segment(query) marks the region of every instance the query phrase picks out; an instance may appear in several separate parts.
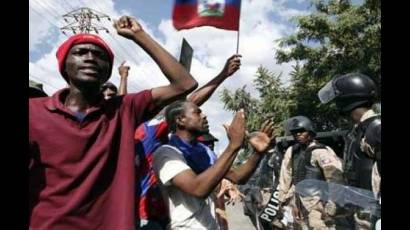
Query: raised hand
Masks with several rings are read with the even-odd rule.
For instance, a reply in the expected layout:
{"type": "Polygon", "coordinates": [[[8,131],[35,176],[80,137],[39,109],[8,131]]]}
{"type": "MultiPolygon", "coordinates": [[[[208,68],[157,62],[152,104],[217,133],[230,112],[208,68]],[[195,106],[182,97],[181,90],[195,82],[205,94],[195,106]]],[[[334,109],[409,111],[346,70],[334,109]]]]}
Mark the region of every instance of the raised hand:
{"type": "Polygon", "coordinates": [[[265,153],[268,149],[268,147],[272,145],[274,140],[273,132],[274,132],[273,126],[273,122],[272,122],[268,120],[263,123],[261,128],[260,131],[254,132],[249,135],[249,141],[252,146],[257,153],[265,153]]]}
{"type": "Polygon", "coordinates": [[[246,125],[244,110],[240,109],[236,114],[233,120],[232,121],[231,125],[223,125],[227,133],[228,138],[230,142],[231,147],[235,148],[239,148],[242,146],[244,138],[245,138],[245,123],[246,125]]]}
{"type": "Polygon", "coordinates": [[[123,61],[119,67],[118,66],[119,75],[122,77],[128,77],[129,73],[130,66],[126,66],[124,65],[126,61],[123,61]]]}
{"type": "Polygon", "coordinates": [[[133,18],[128,16],[123,16],[117,20],[114,20],[114,24],[113,25],[115,29],[116,29],[118,34],[129,39],[133,39],[135,35],[141,32],[143,32],[142,26],[133,18]]]}
{"type": "Polygon", "coordinates": [[[221,75],[225,77],[228,77],[234,74],[240,68],[241,62],[240,58],[243,56],[236,54],[234,55],[233,55],[227,60],[225,65],[223,69],[220,74],[221,75]]]}

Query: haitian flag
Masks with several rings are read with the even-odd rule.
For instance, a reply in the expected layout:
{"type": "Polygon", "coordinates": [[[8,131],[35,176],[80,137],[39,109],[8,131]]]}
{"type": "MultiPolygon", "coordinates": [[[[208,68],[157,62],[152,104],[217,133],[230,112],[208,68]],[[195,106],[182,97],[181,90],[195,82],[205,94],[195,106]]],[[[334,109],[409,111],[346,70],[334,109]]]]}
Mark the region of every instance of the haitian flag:
{"type": "Polygon", "coordinates": [[[196,27],[205,26],[211,26],[222,29],[239,31],[240,5],[242,0],[175,0],[175,5],[173,11],[173,25],[177,30],[188,29],[196,27]]]}

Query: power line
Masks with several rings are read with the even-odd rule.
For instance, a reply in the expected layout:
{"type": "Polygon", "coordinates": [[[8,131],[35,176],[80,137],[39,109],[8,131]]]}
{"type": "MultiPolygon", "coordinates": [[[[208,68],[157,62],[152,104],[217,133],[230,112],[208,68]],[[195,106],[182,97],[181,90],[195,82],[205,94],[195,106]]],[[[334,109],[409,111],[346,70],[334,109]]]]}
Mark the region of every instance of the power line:
{"type": "MultiPolygon", "coordinates": [[[[49,69],[48,68],[48,67],[41,63],[35,63],[37,64],[33,65],[36,68],[42,69],[40,70],[47,73],[53,70],[49,69]]],[[[128,82],[128,88],[135,92],[139,91],[138,88],[140,87],[137,83],[137,86],[135,86],[134,82],[128,82]]],[[[43,80],[42,80],[38,77],[34,76],[31,74],[29,75],[31,75],[38,80],[47,85],[55,89],[58,89],[58,87],[56,87],[48,83],[43,80]]],[[[124,58],[122,59],[126,60],[128,59],[124,58]]]]}
{"type": "MultiPolygon", "coordinates": [[[[59,13],[59,8],[58,8],[50,3],[49,1],[44,1],[44,3],[56,12],[57,12],[58,16],[59,19],[60,17],[61,13],[59,13]]],[[[58,5],[62,8],[61,9],[65,11],[65,9],[63,9],[62,5],[58,5]]]]}
{"type": "MultiPolygon", "coordinates": [[[[56,87],[48,83],[43,80],[40,79],[40,78],[33,75],[29,73],[29,75],[35,78],[43,83],[44,83],[51,87],[55,89],[58,89],[58,87],[56,87]]],[[[38,64],[34,65],[36,68],[40,68],[41,70],[45,72],[49,72],[51,70],[46,69],[43,64],[37,63],[38,64]]],[[[130,81],[128,85],[128,86],[131,90],[136,91],[138,91],[136,87],[130,84],[130,81]]]]}
{"type": "MultiPolygon", "coordinates": [[[[125,54],[127,54],[127,56],[131,57],[131,61],[134,61],[135,63],[136,64],[140,62],[142,62],[143,58],[138,56],[136,53],[135,56],[131,55],[125,47],[113,36],[112,33],[109,33],[110,37],[114,40],[125,54]],[[138,57],[142,60],[137,60],[136,57],[138,57]]],[[[143,68],[139,68],[138,71],[139,71],[148,77],[155,75],[152,73],[147,73],[147,71],[143,68]]],[[[140,87],[139,84],[138,87],[140,87]]]]}
{"type": "Polygon", "coordinates": [[[128,45],[126,46],[123,45],[118,39],[113,36],[117,31],[111,27],[110,33],[109,34],[113,40],[117,43],[118,43],[118,45],[124,54],[125,53],[129,58],[130,56],[131,61],[135,61],[133,62],[137,63],[141,62],[145,59],[136,52],[135,54],[130,54],[129,50],[131,49],[129,47],[127,50],[128,45]]]}
{"type": "Polygon", "coordinates": [[[80,5],[89,6],[89,4],[87,4],[83,1],[82,0],[78,0],[78,1],[80,5]]]}
{"type": "MultiPolygon", "coordinates": [[[[121,50],[124,55],[129,57],[124,60],[130,60],[136,63],[140,62],[136,58],[137,55],[131,55],[123,45],[116,39],[112,35],[107,28],[92,23],[92,21],[96,19],[100,22],[100,19],[106,18],[110,20],[109,16],[103,13],[98,12],[90,8],[86,7],[81,8],[76,10],[74,10],[62,16],[65,18],[74,18],[76,22],[70,24],[60,29],[65,33],[64,31],[71,30],[74,34],[80,31],[81,32],[90,33],[93,31],[97,33],[100,30],[105,30],[110,36],[121,50]]],[[[150,76],[143,69],[142,71],[148,76],[150,76]]],[[[87,5],[81,0],[79,0],[85,5],[87,5]]]]}
{"type": "Polygon", "coordinates": [[[99,3],[97,1],[93,0],[94,2],[94,3],[98,9],[102,12],[103,10],[100,6],[99,8],[99,3]]]}
{"type": "MultiPolygon", "coordinates": [[[[33,6],[29,5],[30,9],[40,17],[40,18],[44,18],[49,24],[58,27],[60,27],[54,23],[44,15],[49,14],[53,19],[57,19],[59,18],[57,9],[50,5],[47,6],[43,4],[36,0],[34,1],[36,2],[31,2],[33,6]],[[38,6],[37,7],[42,9],[42,11],[45,11],[45,14],[40,13],[34,6],[38,6]]],[[[38,77],[33,75],[34,74],[29,74],[31,77],[49,87],[53,89],[58,90],[58,87],[54,86],[38,77]]],[[[133,83],[129,81],[128,87],[132,89],[134,91],[138,91],[137,90],[133,83]]],[[[48,70],[41,65],[41,64],[37,63],[35,66],[42,69],[43,71],[47,72],[50,70],[48,70]]],[[[103,14],[98,12],[98,16],[102,15],[101,18],[104,18],[103,14]]],[[[69,7],[73,8],[71,4],[67,3],[69,7]]],[[[59,6],[63,7],[63,4],[59,6]]],[[[126,60],[128,59],[123,59],[126,60]]]]}
{"type": "Polygon", "coordinates": [[[140,62],[144,59],[141,57],[136,53],[133,55],[128,52],[129,49],[125,48],[120,41],[113,36],[111,30],[109,34],[112,39],[113,39],[115,43],[117,43],[120,48],[130,59],[136,63],[140,62]]]}
{"type": "Polygon", "coordinates": [[[53,17],[54,18],[58,20],[60,17],[58,13],[59,12],[55,13],[52,9],[51,11],[51,8],[46,6],[45,3],[46,2],[42,2],[35,0],[34,1],[38,4],[34,4],[40,6],[46,11],[50,12],[53,17]]]}
{"type": "Polygon", "coordinates": [[[45,66],[43,64],[37,63],[34,65],[34,64],[32,65],[36,68],[39,68],[44,72],[46,73],[52,71],[52,70],[45,68],[45,66]]]}
{"type": "MultiPolygon", "coordinates": [[[[66,31],[72,31],[73,34],[80,33],[89,33],[93,32],[98,33],[99,30],[105,30],[106,32],[110,31],[106,28],[93,23],[94,19],[99,21],[106,18],[106,19],[110,20],[109,16],[105,14],[96,11],[90,8],[86,7],[82,7],[71,11],[63,16],[64,20],[68,23],[68,19],[74,19],[75,22],[69,24],[59,29],[65,34],[66,31]]],[[[134,88],[132,83],[129,83],[130,88],[134,88]]],[[[125,49],[122,48],[124,53],[128,54],[125,49]]],[[[120,43],[120,47],[122,47],[120,43]]]]}
{"type": "Polygon", "coordinates": [[[138,59],[137,61],[136,58],[129,53],[126,48],[124,48],[120,42],[110,33],[109,34],[111,37],[118,45],[125,54],[130,57],[130,59],[136,63],[138,63],[138,59]]]}
{"type": "Polygon", "coordinates": [[[47,22],[56,27],[59,28],[59,26],[52,22],[46,17],[43,16],[45,15],[43,15],[31,6],[29,4],[29,8],[34,12],[41,18],[44,18],[47,22]]]}
{"type": "MultiPolygon", "coordinates": [[[[100,11],[94,10],[95,12],[101,14],[105,14],[101,12],[103,12],[102,7],[101,9],[95,0],[94,3],[94,4],[99,10],[100,11]]],[[[89,6],[87,7],[91,8],[89,1],[88,4],[86,3],[82,0],[78,0],[79,5],[89,6]]]]}
{"type": "Polygon", "coordinates": [[[29,73],[29,77],[30,76],[36,80],[37,81],[38,81],[44,85],[45,85],[56,90],[56,91],[59,90],[58,88],[52,85],[47,82],[36,76],[33,76],[35,75],[29,73]]]}
{"type": "MultiPolygon", "coordinates": [[[[128,55],[127,56],[131,57],[131,61],[135,61],[133,62],[137,65],[140,61],[141,63],[141,61],[135,59],[135,57],[130,55],[126,50],[121,44],[120,42],[113,37],[111,33],[110,34],[111,38],[116,42],[123,51],[124,52],[128,55]]],[[[137,70],[141,72],[148,77],[154,75],[151,73],[152,74],[147,73],[147,72],[144,68],[140,68],[137,70]]],[[[138,87],[140,87],[139,84],[138,87]]],[[[137,56],[136,54],[135,56],[137,56]]]]}
{"type": "Polygon", "coordinates": [[[108,15],[102,13],[98,13],[91,9],[91,8],[86,7],[82,7],[78,9],[70,12],[62,16],[67,23],[70,21],[67,19],[73,19],[76,21],[72,23],[60,28],[60,29],[64,35],[66,30],[67,31],[71,31],[74,33],[72,34],[81,33],[91,33],[92,31],[98,34],[99,32],[97,31],[103,30],[108,33],[110,31],[106,28],[93,23],[94,19],[99,21],[102,19],[106,18],[109,20],[111,20],[108,15]]]}
{"type": "Polygon", "coordinates": [[[69,7],[67,8],[74,11],[75,9],[75,7],[69,3],[71,2],[69,1],[62,1],[69,7]]]}
{"type": "Polygon", "coordinates": [[[42,65],[44,64],[37,63],[34,65],[32,65],[38,68],[41,68],[43,70],[41,71],[48,72],[52,70],[47,69],[42,65]]]}
{"type": "MultiPolygon", "coordinates": [[[[90,32],[94,29],[94,31],[103,29],[109,32],[109,30],[103,27],[99,27],[99,26],[92,23],[91,22],[92,19],[99,19],[105,17],[109,18],[108,16],[96,11],[91,13],[93,17],[88,18],[83,18],[89,21],[85,23],[82,26],[73,24],[67,25],[66,28],[70,28],[73,27],[75,32],[83,30],[83,31],[90,32]]],[[[122,43],[117,40],[111,33],[109,33],[111,38],[116,44],[120,48],[120,52],[117,53],[123,55],[130,57],[123,60],[128,60],[136,63],[136,65],[140,61],[135,58],[141,59],[137,54],[133,55],[130,54],[127,48],[124,47],[122,43]]],[[[51,5],[47,3],[49,7],[47,7],[43,4],[42,4],[37,0],[34,1],[36,2],[32,2],[32,5],[39,6],[48,14],[54,18],[60,18],[52,16],[60,12],[56,8],[51,5]]],[[[52,22],[35,8],[29,5],[32,11],[34,11],[39,16],[45,19],[49,24],[54,26],[59,27],[59,26],[52,22]]],[[[64,16],[66,16],[70,14],[73,15],[78,11],[67,1],[65,5],[61,4],[60,7],[65,9],[67,6],[73,10],[64,16]]],[[[137,88],[140,88],[140,85],[135,82],[129,82],[129,87],[133,90],[137,91],[137,88]]],[[[144,68],[140,68],[139,70],[148,77],[153,74],[148,74],[144,68]]],[[[51,85],[43,81],[46,84],[55,89],[57,89],[57,87],[51,85]]],[[[38,64],[36,66],[46,71],[45,68],[38,64]]],[[[101,9],[98,4],[95,5],[101,9]]],[[[81,2],[86,5],[82,0],[81,2]]],[[[37,79],[39,78],[33,76],[37,79]]]]}

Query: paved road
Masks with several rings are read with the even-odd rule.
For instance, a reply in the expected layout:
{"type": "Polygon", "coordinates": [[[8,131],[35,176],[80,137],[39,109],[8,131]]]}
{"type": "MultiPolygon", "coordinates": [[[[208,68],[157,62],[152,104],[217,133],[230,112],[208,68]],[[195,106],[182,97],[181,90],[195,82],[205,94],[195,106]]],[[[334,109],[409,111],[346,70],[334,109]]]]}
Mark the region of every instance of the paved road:
{"type": "Polygon", "coordinates": [[[255,229],[252,224],[248,216],[243,215],[243,206],[242,202],[237,202],[239,203],[235,203],[235,205],[227,205],[226,209],[228,220],[228,225],[230,230],[253,230],[255,229]]]}

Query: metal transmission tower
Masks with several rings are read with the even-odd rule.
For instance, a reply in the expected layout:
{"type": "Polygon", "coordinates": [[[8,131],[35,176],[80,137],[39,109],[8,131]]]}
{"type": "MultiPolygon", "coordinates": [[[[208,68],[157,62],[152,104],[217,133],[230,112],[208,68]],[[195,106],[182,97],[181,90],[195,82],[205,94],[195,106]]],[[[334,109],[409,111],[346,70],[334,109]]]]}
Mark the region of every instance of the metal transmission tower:
{"type": "Polygon", "coordinates": [[[93,23],[93,20],[101,21],[101,19],[107,18],[110,22],[111,20],[109,16],[86,7],[83,7],[76,10],[70,12],[62,16],[67,23],[71,23],[66,26],[60,28],[63,34],[67,35],[65,31],[69,31],[74,34],[79,33],[89,33],[94,32],[98,34],[99,30],[103,30],[109,34],[109,30],[106,28],[93,23]]]}

